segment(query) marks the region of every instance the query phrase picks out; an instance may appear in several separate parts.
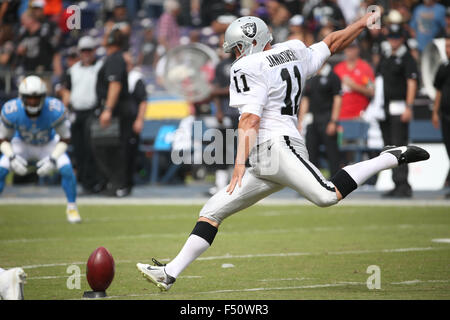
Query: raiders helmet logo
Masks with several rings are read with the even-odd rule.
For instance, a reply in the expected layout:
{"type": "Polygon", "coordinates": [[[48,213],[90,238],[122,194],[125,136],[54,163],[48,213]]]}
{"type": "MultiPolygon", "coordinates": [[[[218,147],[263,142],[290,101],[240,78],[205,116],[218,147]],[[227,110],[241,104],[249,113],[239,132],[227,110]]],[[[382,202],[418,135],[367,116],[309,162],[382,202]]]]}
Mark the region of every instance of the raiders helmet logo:
{"type": "Polygon", "coordinates": [[[257,31],[256,23],[252,22],[253,23],[247,23],[241,27],[243,31],[243,32],[247,37],[252,38],[256,35],[257,31]]]}

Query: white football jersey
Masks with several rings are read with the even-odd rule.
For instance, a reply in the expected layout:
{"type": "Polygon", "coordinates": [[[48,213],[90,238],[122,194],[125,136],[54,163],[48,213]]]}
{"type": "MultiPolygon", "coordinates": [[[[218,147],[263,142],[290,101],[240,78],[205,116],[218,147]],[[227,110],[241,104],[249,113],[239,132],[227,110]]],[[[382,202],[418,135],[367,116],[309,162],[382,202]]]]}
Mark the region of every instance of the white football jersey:
{"type": "Polygon", "coordinates": [[[247,112],[256,114],[261,117],[258,139],[258,143],[262,143],[270,139],[280,136],[289,136],[302,139],[297,127],[299,107],[302,93],[306,80],[316,74],[331,54],[327,45],[322,41],[307,48],[300,40],[291,40],[273,46],[272,49],[240,58],[232,65],[230,73],[230,106],[240,109],[241,114],[247,112]]]}

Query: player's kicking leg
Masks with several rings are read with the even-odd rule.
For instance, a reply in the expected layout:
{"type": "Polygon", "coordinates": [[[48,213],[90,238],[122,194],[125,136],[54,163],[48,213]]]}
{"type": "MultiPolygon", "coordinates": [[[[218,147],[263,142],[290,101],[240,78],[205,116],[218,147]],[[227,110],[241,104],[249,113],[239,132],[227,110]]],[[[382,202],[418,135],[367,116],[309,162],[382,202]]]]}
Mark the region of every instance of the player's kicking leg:
{"type": "Polygon", "coordinates": [[[25,272],[20,268],[15,268],[7,270],[0,268],[0,300],[24,300],[23,290],[23,286],[25,282],[26,276],[25,272]]]}
{"type": "Polygon", "coordinates": [[[200,213],[200,217],[182,249],[176,257],[168,264],[164,265],[153,259],[154,266],[147,264],[138,263],[137,268],[147,279],[163,291],[169,290],[181,272],[211,246],[218,231],[218,228],[222,221],[231,215],[250,206],[271,194],[285,188],[276,183],[261,179],[254,175],[251,168],[245,174],[242,181],[242,186],[236,189],[231,195],[226,192],[226,188],[222,189],[207,202],[200,213]]]}
{"type": "Polygon", "coordinates": [[[305,155],[304,146],[301,141],[288,137],[284,137],[284,141],[272,147],[274,156],[279,157],[279,162],[283,164],[273,178],[267,177],[267,178],[290,187],[297,191],[313,203],[321,207],[327,207],[337,203],[366,182],[369,178],[383,170],[390,169],[410,163],[426,160],[429,158],[428,152],[416,146],[405,146],[401,147],[389,146],[384,149],[379,156],[372,159],[347,166],[342,169],[333,177],[328,181],[321,175],[320,171],[307,160],[307,155],[305,155]]]}
{"type": "MultiPolygon", "coordinates": [[[[384,170],[395,168],[402,165],[428,160],[430,157],[429,153],[425,150],[416,146],[386,146],[382,151],[379,156],[369,160],[358,163],[345,167],[342,171],[348,174],[349,178],[338,179],[337,174],[332,180],[340,194],[340,199],[342,199],[362,185],[371,177],[384,170]]],[[[341,172],[341,176],[346,175],[341,172]]]]}

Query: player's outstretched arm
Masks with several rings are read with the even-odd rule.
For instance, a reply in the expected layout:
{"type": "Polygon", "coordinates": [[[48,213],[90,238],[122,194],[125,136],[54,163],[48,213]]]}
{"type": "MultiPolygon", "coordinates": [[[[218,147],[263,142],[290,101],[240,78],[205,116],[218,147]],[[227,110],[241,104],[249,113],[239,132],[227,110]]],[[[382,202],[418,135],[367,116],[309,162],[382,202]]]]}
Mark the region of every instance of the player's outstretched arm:
{"type": "Polygon", "coordinates": [[[329,47],[331,54],[333,54],[339,51],[344,49],[354,41],[361,33],[365,28],[369,26],[374,24],[380,17],[380,13],[377,11],[368,13],[362,18],[346,27],[345,29],[333,32],[326,36],[323,41],[329,47]]]}

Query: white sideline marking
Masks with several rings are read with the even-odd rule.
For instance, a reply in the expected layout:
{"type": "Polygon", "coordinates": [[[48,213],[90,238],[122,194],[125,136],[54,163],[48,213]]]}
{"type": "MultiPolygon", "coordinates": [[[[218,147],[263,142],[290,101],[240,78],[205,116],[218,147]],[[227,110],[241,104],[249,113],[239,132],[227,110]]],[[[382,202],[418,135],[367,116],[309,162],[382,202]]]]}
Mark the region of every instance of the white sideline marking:
{"type": "Polygon", "coordinates": [[[442,238],[444,239],[432,239],[432,242],[439,243],[450,243],[450,239],[446,238],[442,238]]]}
{"type": "Polygon", "coordinates": [[[257,281],[264,282],[268,282],[285,281],[296,281],[311,280],[315,278],[305,278],[301,277],[303,278],[290,278],[274,279],[262,279],[257,281]]]}
{"type": "Polygon", "coordinates": [[[423,251],[432,250],[436,248],[431,247],[427,247],[425,248],[409,248],[391,249],[386,249],[382,251],[384,252],[406,252],[423,251]]]}
{"type": "MultiPolygon", "coordinates": [[[[236,259],[249,259],[256,258],[279,257],[313,256],[324,255],[347,255],[356,254],[379,253],[399,253],[417,251],[444,250],[448,250],[447,248],[439,247],[434,248],[432,247],[426,247],[424,248],[404,248],[392,249],[370,250],[341,251],[331,252],[320,252],[316,253],[304,252],[280,253],[257,254],[235,255],[227,254],[220,256],[199,257],[196,261],[209,261],[213,260],[236,259]]],[[[33,269],[47,267],[51,267],[73,265],[83,265],[87,262],[68,262],[66,263],[40,264],[24,266],[20,267],[24,269],[33,269]]],[[[130,260],[119,260],[114,263],[135,263],[139,260],[134,261],[130,260]]],[[[163,263],[171,260],[167,258],[159,259],[163,263]]],[[[9,267],[5,266],[5,268],[12,268],[12,266],[9,267]]]]}
{"type": "MultiPolygon", "coordinates": [[[[240,289],[236,289],[220,290],[204,292],[200,292],[197,294],[225,293],[242,292],[268,291],[290,290],[301,289],[308,289],[319,288],[334,287],[350,285],[356,285],[353,283],[337,283],[333,284],[322,284],[312,285],[296,286],[288,287],[262,288],[258,288],[240,289]]],[[[357,285],[361,285],[366,283],[356,283],[357,285]]]]}
{"type": "Polygon", "coordinates": [[[450,282],[450,280],[419,280],[415,279],[417,280],[404,281],[400,282],[393,282],[390,284],[395,285],[410,285],[422,283],[446,283],[450,282]]]}
{"type": "MultiPolygon", "coordinates": [[[[41,280],[58,279],[67,278],[71,277],[71,275],[67,275],[65,276],[46,276],[32,277],[28,277],[25,279],[30,280],[41,280]]],[[[80,277],[84,277],[87,275],[83,274],[80,274],[80,277]]]]}

